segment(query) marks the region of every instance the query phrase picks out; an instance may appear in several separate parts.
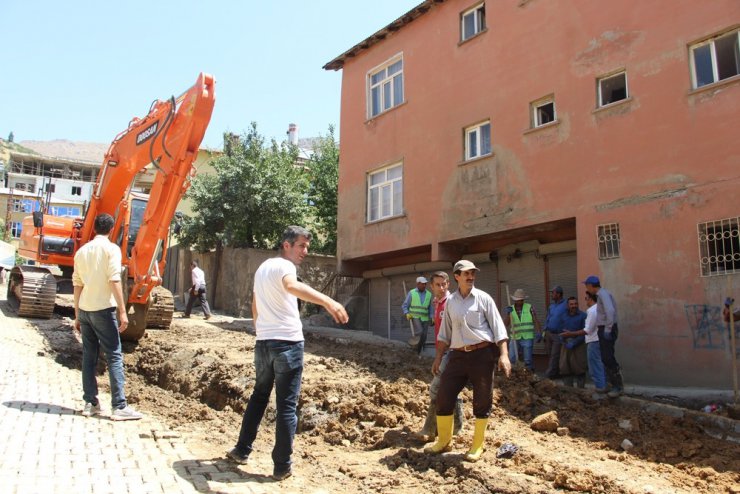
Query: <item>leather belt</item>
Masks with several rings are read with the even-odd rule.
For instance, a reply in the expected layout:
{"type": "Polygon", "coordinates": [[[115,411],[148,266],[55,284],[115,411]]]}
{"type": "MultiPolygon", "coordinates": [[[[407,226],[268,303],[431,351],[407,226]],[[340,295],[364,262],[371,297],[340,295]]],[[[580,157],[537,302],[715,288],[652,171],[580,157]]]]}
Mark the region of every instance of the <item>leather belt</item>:
{"type": "Polygon", "coordinates": [[[483,348],[484,348],[493,344],[493,343],[487,341],[483,341],[479,343],[472,345],[466,345],[462,347],[451,349],[454,351],[469,352],[483,348]]]}

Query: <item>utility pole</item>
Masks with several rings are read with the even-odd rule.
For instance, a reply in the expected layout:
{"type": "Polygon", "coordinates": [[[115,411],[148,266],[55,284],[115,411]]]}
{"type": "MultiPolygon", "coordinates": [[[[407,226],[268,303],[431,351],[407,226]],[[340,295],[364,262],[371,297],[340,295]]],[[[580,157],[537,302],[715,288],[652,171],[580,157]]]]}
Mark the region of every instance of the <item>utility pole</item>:
{"type": "Polygon", "coordinates": [[[3,240],[7,242],[10,240],[11,220],[11,215],[12,209],[14,202],[14,188],[9,188],[9,192],[6,206],[5,225],[5,230],[3,236],[3,240]]]}

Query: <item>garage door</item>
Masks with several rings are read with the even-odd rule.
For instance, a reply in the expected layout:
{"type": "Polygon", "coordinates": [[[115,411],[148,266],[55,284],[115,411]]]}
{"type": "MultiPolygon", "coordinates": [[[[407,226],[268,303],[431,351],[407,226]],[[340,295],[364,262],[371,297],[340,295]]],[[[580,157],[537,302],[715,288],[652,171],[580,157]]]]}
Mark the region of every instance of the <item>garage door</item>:
{"type": "Polygon", "coordinates": [[[482,263],[476,262],[476,265],[480,270],[476,277],[475,286],[479,289],[484,291],[490,295],[498,304],[499,297],[498,290],[498,282],[497,267],[496,263],[490,262],[482,263]]]}
{"type": "Polygon", "coordinates": [[[388,280],[385,278],[375,278],[369,280],[369,330],[375,335],[387,338],[388,334],[388,280]]]}
{"type": "MultiPolygon", "coordinates": [[[[541,325],[544,324],[546,312],[546,293],[544,271],[544,263],[542,259],[536,257],[532,254],[528,254],[519,258],[515,258],[508,261],[504,259],[499,262],[499,272],[501,280],[502,294],[502,305],[508,305],[506,287],[508,286],[509,294],[513,296],[514,292],[519,288],[524,289],[529,297],[526,301],[533,306],[541,325]]],[[[535,353],[544,353],[544,343],[539,343],[535,345],[535,353]]]]}
{"type": "Polygon", "coordinates": [[[560,285],[564,291],[564,297],[567,298],[574,295],[579,302],[580,309],[585,311],[584,303],[579,293],[586,293],[582,286],[584,285],[579,285],[577,277],[577,257],[575,252],[570,253],[558,254],[552,254],[548,256],[549,278],[551,286],[560,285]]]}
{"type": "MultiPolygon", "coordinates": [[[[411,337],[411,333],[408,321],[404,315],[401,307],[409,290],[415,288],[418,274],[414,273],[389,277],[370,279],[369,290],[370,301],[369,305],[370,309],[369,319],[370,325],[369,329],[372,333],[382,337],[400,341],[406,341],[411,337]]],[[[433,337],[427,336],[427,344],[433,344],[433,337]]]]}

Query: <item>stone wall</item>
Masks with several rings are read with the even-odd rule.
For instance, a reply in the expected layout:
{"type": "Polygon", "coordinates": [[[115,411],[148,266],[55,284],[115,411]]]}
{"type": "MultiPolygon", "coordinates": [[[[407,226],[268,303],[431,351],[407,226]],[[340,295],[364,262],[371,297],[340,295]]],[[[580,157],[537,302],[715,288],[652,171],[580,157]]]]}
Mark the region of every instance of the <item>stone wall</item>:
{"type": "MultiPolygon", "coordinates": [[[[216,278],[217,255],[215,251],[204,253],[198,253],[182,247],[176,246],[168,250],[168,261],[174,264],[167,267],[164,279],[164,286],[174,293],[177,307],[187,302],[186,292],[190,287],[190,264],[193,259],[198,260],[200,267],[204,270],[207,284],[207,297],[212,307],[222,313],[240,317],[251,317],[252,291],[255,271],[263,261],[277,254],[274,250],[224,248],[221,256],[220,267],[216,278]]],[[[309,255],[298,268],[298,277],[310,286],[336,299],[345,305],[349,304],[352,310],[350,326],[354,329],[367,329],[367,301],[366,290],[361,280],[337,275],[337,265],[335,256],[309,255]]]]}

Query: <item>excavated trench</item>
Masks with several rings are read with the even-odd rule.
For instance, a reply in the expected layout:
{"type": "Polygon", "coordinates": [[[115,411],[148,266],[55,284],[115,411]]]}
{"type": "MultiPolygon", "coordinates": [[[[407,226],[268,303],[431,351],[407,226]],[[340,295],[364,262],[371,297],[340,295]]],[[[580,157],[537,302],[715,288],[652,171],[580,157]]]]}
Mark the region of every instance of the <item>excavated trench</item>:
{"type": "MultiPolygon", "coordinates": [[[[295,476],[304,482],[300,490],[327,490],[331,492],[459,492],[551,492],[568,491],[617,493],[673,492],[690,493],[740,492],[740,445],[706,436],[698,425],[686,419],[655,414],[614,401],[595,400],[590,394],[564,388],[518,369],[509,380],[496,375],[495,407],[489,425],[485,458],[474,465],[461,460],[472,438],[471,392],[463,391],[467,424],[462,434],[453,440],[452,453],[436,456],[423,453],[424,443],[413,435],[421,428],[428,403],[429,359],[419,359],[406,348],[380,344],[358,343],[345,338],[329,338],[308,333],[300,408],[300,429],[295,442],[295,476]],[[529,424],[539,414],[556,411],[558,429],[554,432],[537,432],[529,424]],[[495,450],[504,442],[513,442],[521,449],[512,459],[496,459],[495,450]],[[635,445],[628,453],[620,445],[627,438],[635,445]]],[[[254,338],[246,322],[222,317],[207,322],[195,314],[192,319],[174,319],[170,330],[147,330],[147,336],[137,343],[124,343],[128,399],[143,411],[158,416],[186,438],[189,447],[208,458],[220,458],[236,439],[243,411],[254,382],[253,354],[254,338]]],[[[58,319],[37,324],[56,354],[64,354],[65,365],[79,367],[81,352],[67,322],[58,319]]],[[[258,437],[256,462],[269,465],[274,431],[274,407],[270,403],[258,437]]]]}

